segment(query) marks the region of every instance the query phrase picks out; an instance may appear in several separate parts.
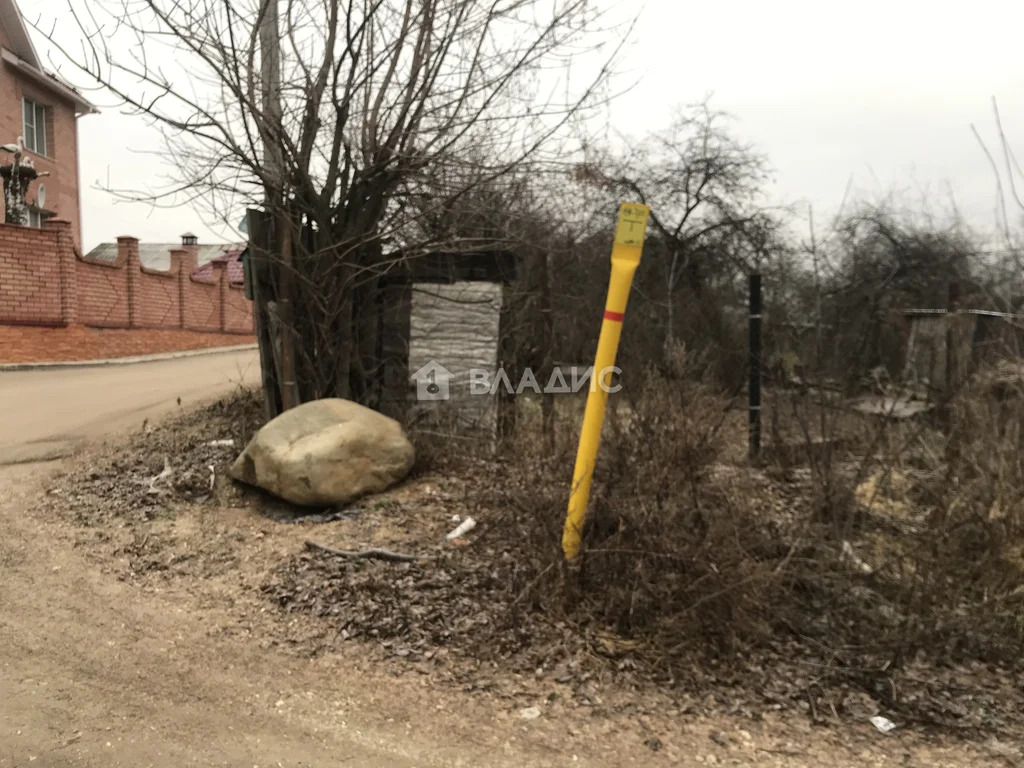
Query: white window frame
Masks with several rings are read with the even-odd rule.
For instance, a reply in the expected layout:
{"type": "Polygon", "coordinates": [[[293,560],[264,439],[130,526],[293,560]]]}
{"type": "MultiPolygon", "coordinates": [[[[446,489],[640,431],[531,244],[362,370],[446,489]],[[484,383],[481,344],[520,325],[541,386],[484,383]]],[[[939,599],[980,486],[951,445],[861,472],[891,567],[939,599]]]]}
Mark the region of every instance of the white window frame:
{"type": "Polygon", "coordinates": [[[23,97],[23,138],[27,149],[41,156],[48,156],[48,139],[46,127],[46,106],[27,97],[23,97]]]}

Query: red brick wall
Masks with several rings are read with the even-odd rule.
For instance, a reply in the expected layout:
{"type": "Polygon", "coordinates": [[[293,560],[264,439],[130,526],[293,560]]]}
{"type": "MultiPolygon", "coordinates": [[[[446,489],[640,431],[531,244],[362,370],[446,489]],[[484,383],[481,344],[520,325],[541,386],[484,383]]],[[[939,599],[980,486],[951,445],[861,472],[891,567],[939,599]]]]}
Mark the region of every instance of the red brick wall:
{"type": "Polygon", "coordinates": [[[142,267],[139,273],[136,296],[139,308],[137,326],[144,328],[180,328],[178,273],[172,272],[149,271],[142,267]]]}
{"type": "MultiPolygon", "coordinates": [[[[226,264],[214,263],[214,280],[206,281],[191,278],[196,264],[196,248],[171,252],[171,267],[167,272],[140,267],[136,238],[118,237],[118,255],[113,263],[89,261],[74,248],[70,222],[52,219],[43,230],[0,224],[0,330],[0,363],[16,360],[5,347],[15,342],[8,325],[66,326],[85,325],[93,328],[166,330],[181,335],[174,341],[162,336],[127,337],[123,343],[134,349],[165,351],[209,345],[197,343],[195,330],[212,335],[230,334],[240,344],[253,332],[252,307],[239,286],[229,285],[226,264]]],[[[93,359],[89,357],[50,357],[44,348],[40,359],[93,359]]],[[[38,340],[42,337],[29,334],[18,339],[38,340]]],[[[145,354],[141,350],[125,354],[145,354]]]]}
{"type": "Polygon", "coordinates": [[[181,260],[179,255],[172,251],[170,268],[165,271],[147,268],[140,265],[137,271],[133,272],[132,298],[135,309],[132,327],[153,328],[181,328],[181,260]]]}
{"type": "Polygon", "coordinates": [[[224,304],[225,310],[225,321],[224,330],[230,332],[240,332],[251,333],[253,328],[253,306],[251,301],[245,298],[242,286],[230,285],[225,281],[226,291],[224,304]]]}
{"type": "Polygon", "coordinates": [[[80,326],[67,327],[15,326],[0,324],[0,363],[20,363],[98,360],[208,348],[236,346],[256,342],[253,336],[174,330],[135,329],[99,329],[80,326]]]}
{"type": "Polygon", "coordinates": [[[61,272],[57,234],[51,231],[0,224],[0,322],[59,325],[63,323],[61,288],[61,272]]]}
{"type": "Polygon", "coordinates": [[[219,279],[211,282],[194,279],[189,275],[183,278],[182,283],[185,313],[184,325],[187,329],[217,331],[221,330],[221,295],[220,282],[226,278],[224,272],[223,265],[217,265],[215,272],[219,279]]]}
{"type": "MultiPolygon", "coordinates": [[[[80,256],[75,261],[75,268],[77,287],[77,308],[78,322],[89,326],[120,328],[129,327],[128,281],[129,271],[125,269],[126,261],[120,253],[113,265],[105,262],[91,262],[80,256]]],[[[5,319],[0,315],[0,323],[5,319]]]]}

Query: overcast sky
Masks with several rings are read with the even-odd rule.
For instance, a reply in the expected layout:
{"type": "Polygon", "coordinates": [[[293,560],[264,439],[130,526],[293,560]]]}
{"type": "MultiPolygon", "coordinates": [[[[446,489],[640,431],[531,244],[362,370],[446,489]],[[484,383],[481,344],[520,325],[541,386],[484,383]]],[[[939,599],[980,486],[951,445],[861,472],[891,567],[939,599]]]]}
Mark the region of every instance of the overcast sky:
{"type": "MultiPolygon", "coordinates": [[[[672,105],[693,103],[713,93],[713,105],[736,116],[735,132],[767,156],[776,176],[772,191],[776,203],[811,202],[819,223],[838,207],[849,178],[860,197],[880,197],[894,189],[906,191],[905,200],[926,201],[938,211],[947,207],[951,189],[960,212],[978,229],[993,229],[996,196],[994,176],[969,127],[973,121],[994,149],[997,136],[991,108],[991,96],[997,97],[1008,137],[1024,155],[1024,59],[1020,54],[1020,33],[1024,26],[1024,4],[1000,0],[979,0],[969,3],[940,0],[865,0],[845,4],[806,0],[648,0],[621,65],[621,84],[633,87],[607,110],[606,117],[618,130],[637,135],[666,124],[672,105]]],[[[188,229],[207,241],[231,239],[232,232],[206,227],[197,213],[186,208],[167,210],[114,202],[99,186],[143,187],[162,173],[159,160],[136,152],[155,148],[153,132],[138,118],[121,115],[107,107],[102,113],[79,120],[84,248],[129,233],[147,241],[171,241],[188,229]]],[[[65,0],[19,0],[25,12],[58,18],[65,0]]],[[[41,54],[46,46],[35,36],[41,54]]]]}

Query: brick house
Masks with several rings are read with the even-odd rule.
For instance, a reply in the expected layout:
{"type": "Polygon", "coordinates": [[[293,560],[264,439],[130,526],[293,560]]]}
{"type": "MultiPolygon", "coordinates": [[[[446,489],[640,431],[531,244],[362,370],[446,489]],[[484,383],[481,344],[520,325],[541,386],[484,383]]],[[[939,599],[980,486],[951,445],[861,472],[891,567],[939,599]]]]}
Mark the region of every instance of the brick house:
{"type": "Polygon", "coordinates": [[[15,0],[0,0],[0,132],[0,145],[13,143],[21,136],[28,157],[39,171],[50,173],[29,187],[30,225],[39,228],[47,218],[59,218],[69,221],[75,242],[81,244],[78,160],[77,117],[98,111],[75,90],[43,69],[15,0]],[[44,200],[40,200],[40,190],[44,191],[44,200]]]}
{"type": "Polygon", "coordinates": [[[77,117],[97,111],[81,94],[42,67],[15,0],[0,0],[0,165],[9,170],[15,145],[42,176],[31,183],[27,192],[28,225],[4,221],[4,206],[0,206],[0,364],[93,360],[252,343],[252,306],[245,296],[240,248],[227,246],[201,246],[194,235],[183,236],[181,243],[144,245],[129,234],[82,255],[77,117]]]}

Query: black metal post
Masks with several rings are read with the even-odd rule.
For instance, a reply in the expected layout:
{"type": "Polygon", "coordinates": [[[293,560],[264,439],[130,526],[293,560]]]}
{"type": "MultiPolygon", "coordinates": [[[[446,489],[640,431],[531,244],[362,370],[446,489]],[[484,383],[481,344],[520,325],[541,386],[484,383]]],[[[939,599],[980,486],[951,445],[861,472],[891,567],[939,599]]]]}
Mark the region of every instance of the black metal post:
{"type": "Polygon", "coordinates": [[[947,402],[952,396],[956,388],[960,363],[957,359],[958,343],[957,330],[957,313],[959,309],[960,295],[960,285],[956,280],[949,282],[946,321],[946,344],[944,395],[947,402]]]}
{"type": "MultiPolygon", "coordinates": [[[[957,352],[957,313],[959,308],[960,294],[960,284],[955,280],[949,283],[948,290],[947,311],[945,317],[946,324],[945,341],[944,370],[942,374],[944,378],[943,385],[939,394],[941,398],[938,414],[941,423],[948,429],[952,422],[952,411],[951,402],[955,393],[958,369],[957,352]]],[[[952,450],[955,441],[947,441],[947,450],[952,450]]]]}
{"type": "Polygon", "coordinates": [[[748,388],[749,398],[748,434],[749,440],[749,458],[753,460],[758,458],[761,445],[761,414],[762,342],[761,332],[762,310],[761,275],[753,272],[749,277],[749,384],[748,388]]]}

